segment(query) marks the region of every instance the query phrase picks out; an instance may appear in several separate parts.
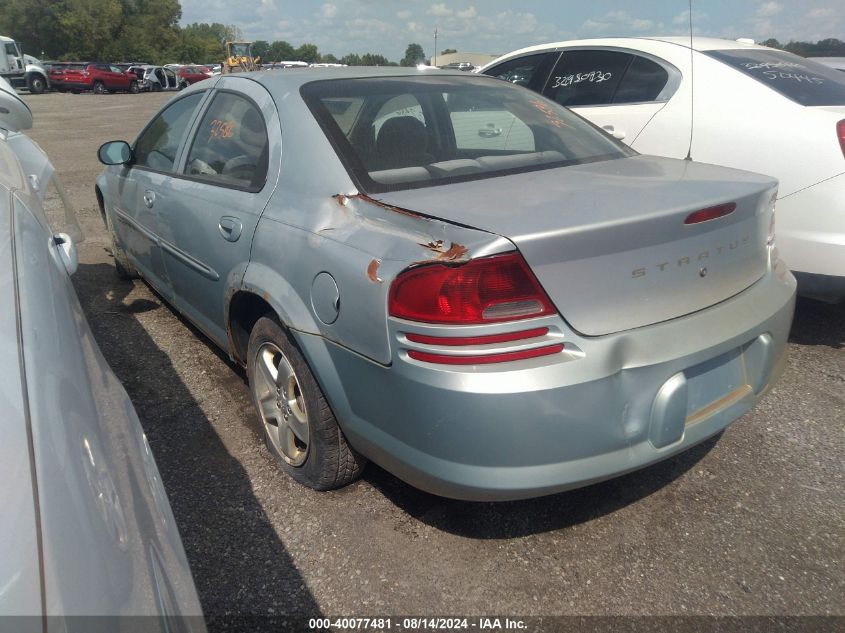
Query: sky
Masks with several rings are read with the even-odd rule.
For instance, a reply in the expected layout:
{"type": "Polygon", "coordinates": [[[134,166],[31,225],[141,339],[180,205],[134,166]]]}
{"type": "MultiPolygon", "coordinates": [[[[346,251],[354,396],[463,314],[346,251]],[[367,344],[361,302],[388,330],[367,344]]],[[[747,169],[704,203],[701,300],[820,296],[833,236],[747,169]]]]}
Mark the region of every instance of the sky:
{"type": "MultiPolygon", "coordinates": [[[[500,0],[333,0],[329,1],[247,0],[182,0],[182,24],[202,22],[238,25],[247,40],[284,40],[296,47],[304,43],[316,44],[322,54],[378,53],[395,62],[402,58],[409,42],[420,43],[428,57],[434,52],[434,33],[437,28],[437,53],[448,47],[463,52],[501,54],[533,44],[586,37],[688,34],[689,24],[688,0],[524,0],[520,2],[500,0]]],[[[760,41],[773,37],[785,43],[791,40],[814,41],[830,37],[845,40],[845,15],[842,0],[692,0],[694,34],[730,38],[746,37],[760,41]]]]}

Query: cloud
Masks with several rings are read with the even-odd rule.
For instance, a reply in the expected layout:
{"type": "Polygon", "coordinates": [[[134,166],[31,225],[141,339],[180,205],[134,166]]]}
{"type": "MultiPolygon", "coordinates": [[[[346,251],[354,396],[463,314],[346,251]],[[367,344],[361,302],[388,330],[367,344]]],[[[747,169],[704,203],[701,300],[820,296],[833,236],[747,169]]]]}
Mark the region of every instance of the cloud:
{"type": "Polygon", "coordinates": [[[765,18],[774,16],[782,11],[783,7],[780,3],[773,1],[765,2],[759,5],[755,13],[758,17],[765,18]]]}
{"type": "Polygon", "coordinates": [[[579,27],[579,32],[586,34],[609,36],[616,35],[626,35],[632,32],[640,33],[654,30],[656,25],[653,20],[635,17],[625,11],[619,10],[609,12],[602,16],[594,19],[588,19],[579,27]]]}
{"type": "Polygon", "coordinates": [[[412,16],[413,12],[407,10],[403,10],[396,13],[396,17],[401,20],[406,20],[412,16]]]}
{"type": "Polygon", "coordinates": [[[332,19],[336,17],[337,13],[337,6],[333,4],[329,3],[324,3],[321,8],[321,13],[322,17],[328,19],[332,19]]]}
{"type": "Polygon", "coordinates": [[[825,7],[820,7],[811,10],[808,14],[809,17],[814,18],[827,18],[832,17],[836,15],[836,11],[834,9],[825,7]]]}
{"type": "Polygon", "coordinates": [[[469,6],[466,10],[462,11],[458,11],[455,15],[459,18],[464,19],[471,19],[477,17],[477,13],[474,6],[469,6]]]}
{"type": "Polygon", "coordinates": [[[453,10],[447,7],[445,3],[438,3],[430,5],[430,8],[426,12],[426,14],[431,16],[438,17],[444,17],[451,16],[454,12],[453,10]]]}

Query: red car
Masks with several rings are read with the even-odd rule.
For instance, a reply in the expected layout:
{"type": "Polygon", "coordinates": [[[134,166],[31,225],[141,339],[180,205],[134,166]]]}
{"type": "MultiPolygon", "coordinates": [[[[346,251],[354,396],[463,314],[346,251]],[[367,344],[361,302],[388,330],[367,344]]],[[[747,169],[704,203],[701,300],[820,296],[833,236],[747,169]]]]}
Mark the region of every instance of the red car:
{"type": "Polygon", "coordinates": [[[211,70],[203,66],[183,66],[178,69],[177,76],[181,79],[186,81],[190,84],[206,79],[212,76],[211,70]]]}
{"type": "Polygon", "coordinates": [[[139,92],[139,83],[134,73],[124,72],[115,65],[100,63],[77,64],[72,63],[59,66],[50,70],[50,79],[59,90],[78,92],[85,90],[91,90],[96,93],[101,94],[114,91],[122,91],[134,93],[139,92]]]}
{"type": "Polygon", "coordinates": [[[63,92],[67,90],[65,86],[65,75],[68,70],[72,70],[82,71],[88,63],[72,62],[50,62],[47,67],[51,88],[63,92]]]}

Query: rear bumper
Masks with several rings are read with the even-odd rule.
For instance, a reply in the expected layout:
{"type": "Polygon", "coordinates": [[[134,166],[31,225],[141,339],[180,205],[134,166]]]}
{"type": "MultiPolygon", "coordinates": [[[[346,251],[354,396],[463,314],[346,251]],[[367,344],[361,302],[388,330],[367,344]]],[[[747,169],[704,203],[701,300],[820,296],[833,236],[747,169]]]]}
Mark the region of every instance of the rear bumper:
{"type": "MultiPolygon", "coordinates": [[[[795,302],[795,280],[781,263],[743,293],[708,309],[664,323],[601,337],[582,337],[562,327],[567,346],[579,352],[568,359],[548,357],[478,368],[437,366],[412,360],[397,350],[391,366],[384,367],[314,335],[297,336],[349,440],[358,451],[412,485],[442,496],[475,500],[503,500],[538,496],[583,486],[649,465],[685,450],[715,434],[753,407],[780,374],[795,302]]],[[[404,323],[391,323],[393,341],[404,323]]]]}

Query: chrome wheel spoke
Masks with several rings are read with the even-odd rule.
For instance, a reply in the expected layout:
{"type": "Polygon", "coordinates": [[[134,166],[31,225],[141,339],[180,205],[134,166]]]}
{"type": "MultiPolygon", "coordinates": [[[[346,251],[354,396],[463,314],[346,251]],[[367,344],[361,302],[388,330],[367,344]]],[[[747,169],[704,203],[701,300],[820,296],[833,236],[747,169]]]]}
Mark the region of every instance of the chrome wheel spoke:
{"type": "Polygon", "coordinates": [[[268,391],[274,391],[278,385],[278,370],[275,362],[276,356],[282,356],[269,347],[265,347],[259,354],[259,358],[258,367],[260,376],[268,391]]]}
{"type": "Polygon", "coordinates": [[[307,421],[299,420],[295,414],[292,414],[287,421],[287,424],[291,431],[302,444],[307,445],[309,440],[308,435],[308,426],[307,421]]]}
{"type": "Polygon", "coordinates": [[[265,422],[265,428],[267,432],[270,437],[272,443],[278,448],[280,448],[280,437],[283,432],[284,426],[265,422]]]}
{"type": "Polygon", "coordinates": [[[274,424],[278,424],[281,417],[281,413],[277,405],[277,402],[274,393],[269,393],[262,397],[258,400],[261,413],[265,423],[267,423],[272,420],[274,424]]]}
{"type": "Polygon", "coordinates": [[[282,453],[291,460],[295,460],[301,457],[302,451],[295,443],[295,436],[289,424],[285,423],[279,426],[279,442],[278,446],[282,453]]]}

